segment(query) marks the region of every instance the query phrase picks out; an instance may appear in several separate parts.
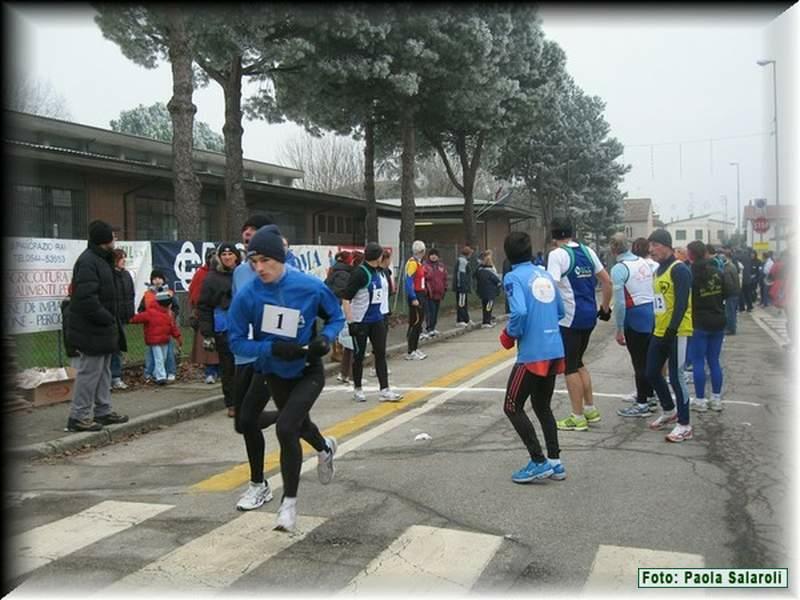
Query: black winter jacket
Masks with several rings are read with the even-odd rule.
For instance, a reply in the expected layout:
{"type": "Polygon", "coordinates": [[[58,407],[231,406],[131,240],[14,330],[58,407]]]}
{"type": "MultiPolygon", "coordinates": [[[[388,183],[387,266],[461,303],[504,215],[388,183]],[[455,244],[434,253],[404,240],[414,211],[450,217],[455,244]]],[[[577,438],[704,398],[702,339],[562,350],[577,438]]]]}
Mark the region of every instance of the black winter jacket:
{"type": "Polygon", "coordinates": [[[78,258],[73,269],[71,300],[68,309],[67,335],[70,346],[87,355],[105,355],[127,350],[125,335],[117,314],[117,287],[115,282],[112,252],[90,243],[88,247],[78,258]]]}
{"type": "Polygon", "coordinates": [[[131,273],[126,270],[118,270],[114,269],[115,282],[117,286],[117,313],[119,318],[123,324],[128,323],[135,313],[135,285],[131,273]]]}
{"type": "Polygon", "coordinates": [[[480,299],[484,301],[494,300],[498,296],[500,287],[502,283],[500,278],[493,268],[485,265],[480,265],[477,270],[475,275],[477,282],[477,293],[480,299]]]}
{"type": "Polygon", "coordinates": [[[692,275],[692,319],[694,328],[705,331],[719,331],[725,328],[726,322],[724,299],[729,295],[725,280],[722,275],[712,261],[700,258],[691,265],[692,275]]]}
{"type": "Polygon", "coordinates": [[[214,321],[214,310],[218,308],[225,310],[229,308],[232,298],[233,271],[222,271],[217,270],[209,272],[204,280],[197,306],[198,310],[200,332],[206,338],[213,338],[215,332],[214,321]]]}
{"type": "Polygon", "coordinates": [[[342,295],[348,284],[352,267],[343,262],[336,262],[331,268],[330,272],[325,280],[325,284],[337,297],[341,299],[342,295]]]}

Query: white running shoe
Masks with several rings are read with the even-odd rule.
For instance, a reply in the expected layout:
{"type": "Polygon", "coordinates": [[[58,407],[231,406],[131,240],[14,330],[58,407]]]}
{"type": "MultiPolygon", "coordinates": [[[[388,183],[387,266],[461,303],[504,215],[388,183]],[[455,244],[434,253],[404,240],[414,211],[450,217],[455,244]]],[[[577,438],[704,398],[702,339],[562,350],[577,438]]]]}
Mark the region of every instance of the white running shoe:
{"type": "Polygon", "coordinates": [[[690,398],[689,403],[690,409],[699,412],[705,412],[708,410],[708,406],[707,401],[703,398],[690,398]]]}
{"type": "Polygon", "coordinates": [[[421,333],[419,339],[422,340],[426,340],[430,338],[430,334],[428,333],[421,333]]]}
{"type": "Polygon", "coordinates": [[[284,498],[278,511],[275,530],[290,532],[294,530],[296,523],[296,498],[284,498]]]}
{"type": "Polygon", "coordinates": [[[332,481],[335,473],[334,458],[337,448],[337,440],[333,437],[326,437],[325,439],[329,448],[331,449],[331,452],[322,451],[318,453],[318,466],[317,464],[318,477],[321,484],[326,485],[332,481]]]}
{"type": "Polygon", "coordinates": [[[129,386],[120,379],[119,379],[112,381],[112,389],[116,389],[123,390],[128,389],[129,386]]]}
{"type": "Polygon", "coordinates": [[[679,443],[683,441],[693,439],[693,429],[691,425],[683,425],[677,424],[670,433],[665,436],[666,441],[675,443],[679,443]]]}
{"type": "Polygon", "coordinates": [[[205,383],[208,384],[214,384],[216,381],[214,376],[212,375],[207,375],[205,378],[205,383]]]}
{"type": "Polygon", "coordinates": [[[351,381],[348,377],[344,376],[340,373],[336,375],[336,380],[341,383],[347,385],[351,383],[351,381]]]}
{"type": "Polygon", "coordinates": [[[248,488],[238,501],[236,508],[241,511],[246,511],[253,510],[272,500],[273,496],[272,492],[267,482],[256,483],[250,482],[248,488]]]}
{"type": "Polygon", "coordinates": [[[416,357],[415,361],[416,360],[423,360],[427,358],[427,355],[420,351],[421,350],[417,350],[413,353],[416,357]]]}
{"type": "Polygon", "coordinates": [[[434,329],[431,333],[435,336],[440,336],[441,334],[441,333],[438,329],[434,329]]]}
{"type": "Polygon", "coordinates": [[[495,326],[492,324],[482,324],[481,327],[483,329],[487,329],[492,328],[495,326]]]}
{"type": "Polygon", "coordinates": [[[621,399],[625,402],[637,402],[638,396],[637,392],[635,391],[634,391],[627,395],[621,399]]]}
{"type": "Polygon", "coordinates": [[[172,374],[169,374],[167,377],[167,381],[171,383],[176,381],[176,375],[172,374]]]}
{"type": "Polygon", "coordinates": [[[402,399],[403,395],[393,391],[388,388],[386,388],[380,391],[379,396],[380,401],[392,402],[396,402],[402,399]]]}
{"type": "Polygon", "coordinates": [[[353,396],[353,400],[357,402],[366,402],[366,398],[365,393],[364,393],[362,388],[355,388],[353,396]]]}
{"type": "Polygon", "coordinates": [[[460,321],[456,323],[456,326],[466,328],[469,324],[470,323],[464,322],[460,322],[460,321]]]}
{"type": "Polygon", "coordinates": [[[710,402],[709,408],[714,411],[718,412],[723,410],[722,401],[720,395],[712,395],[710,402]]]}

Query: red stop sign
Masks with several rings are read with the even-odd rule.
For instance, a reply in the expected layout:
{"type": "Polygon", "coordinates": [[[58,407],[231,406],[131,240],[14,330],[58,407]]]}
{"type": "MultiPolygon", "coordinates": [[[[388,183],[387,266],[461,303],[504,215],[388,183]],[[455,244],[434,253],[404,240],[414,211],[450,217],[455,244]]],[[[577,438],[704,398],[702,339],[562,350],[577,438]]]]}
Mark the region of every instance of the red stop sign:
{"type": "Polygon", "coordinates": [[[770,229],[769,221],[763,216],[758,216],[753,222],[753,230],[758,233],[764,233],[770,229]]]}

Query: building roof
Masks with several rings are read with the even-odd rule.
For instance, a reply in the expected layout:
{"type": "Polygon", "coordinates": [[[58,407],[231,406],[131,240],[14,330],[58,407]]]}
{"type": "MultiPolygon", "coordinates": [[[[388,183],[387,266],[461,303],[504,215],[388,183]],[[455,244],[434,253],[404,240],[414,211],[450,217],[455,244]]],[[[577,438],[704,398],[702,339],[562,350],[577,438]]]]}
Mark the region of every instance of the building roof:
{"type": "Polygon", "coordinates": [[[683,223],[700,220],[704,220],[727,224],[735,227],[735,222],[717,218],[713,217],[714,213],[705,213],[707,214],[698,215],[687,218],[670,221],[667,225],[671,225],[683,223]]]}
{"type": "Polygon", "coordinates": [[[649,198],[627,198],[623,200],[623,223],[637,222],[648,221],[652,213],[652,200],[649,198]]]}
{"type": "MultiPolygon", "coordinates": [[[[429,215],[458,212],[463,211],[464,197],[421,197],[415,198],[415,215],[419,217],[429,215]]],[[[529,217],[537,216],[538,213],[504,202],[495,205],[493,201],[475,198],[474,203],[475,207],[487,212],[502,212],[529,217]]],[[[377,199],[378,205],[400,209],[402,200],[398,198],[377,199]]]]}
{"type": "MultiPolygon", "coordinates": [[[[7,141],[22,142],[85,153],[85,155],[100,158],[131,160],[140,164],[155,164],[166,159],[171,161],[173,144],[144,137],[37,115],[4,109],[6,124],[4,135],[7,141]],[[125,155],[125,151],[148,156],[146,160],[129,159],[125,155]],[[66,147],[64,141],[60,144],[55,141],[60,138],[80,144],[80,148],[66,147]]],[[[243,162],[243,170],[252,172],[255,176],[280,177],[293,180],[303,178],[304,171],[245,158],[243,162]]],[[[207,150],[194,149],[193,154],[195,161],[207,165],[213,165],[224,170],[225,162],[224,153],[207,150]]]]}

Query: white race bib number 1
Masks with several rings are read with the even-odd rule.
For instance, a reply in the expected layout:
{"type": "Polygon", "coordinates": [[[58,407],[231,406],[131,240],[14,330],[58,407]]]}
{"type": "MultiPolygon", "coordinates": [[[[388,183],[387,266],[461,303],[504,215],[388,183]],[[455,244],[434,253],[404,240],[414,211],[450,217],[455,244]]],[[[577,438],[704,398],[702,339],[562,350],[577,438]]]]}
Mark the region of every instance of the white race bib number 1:
{"type": "Polygon", "coordinates": [[[297,335],[300,311],[295,309],[285,307],[270,305],[264,305],[261,330],[264,332],[291,338],[296,338],[297,335]]]}
{"type": "Polygon", "coordinates": [[[666,312],[666,303],[663,294],[655,294],[653,302],[654,304],[654,312],[657,314],[662,314],[666,312]]]}

